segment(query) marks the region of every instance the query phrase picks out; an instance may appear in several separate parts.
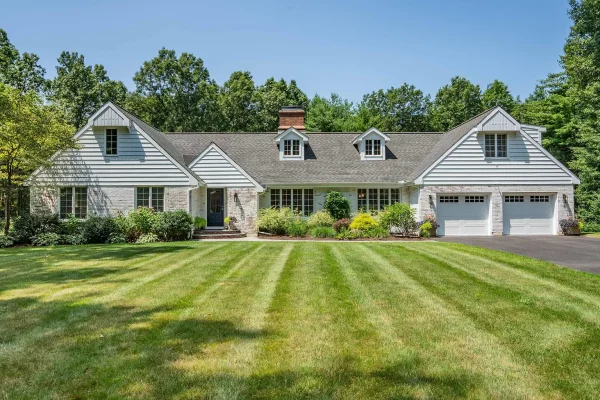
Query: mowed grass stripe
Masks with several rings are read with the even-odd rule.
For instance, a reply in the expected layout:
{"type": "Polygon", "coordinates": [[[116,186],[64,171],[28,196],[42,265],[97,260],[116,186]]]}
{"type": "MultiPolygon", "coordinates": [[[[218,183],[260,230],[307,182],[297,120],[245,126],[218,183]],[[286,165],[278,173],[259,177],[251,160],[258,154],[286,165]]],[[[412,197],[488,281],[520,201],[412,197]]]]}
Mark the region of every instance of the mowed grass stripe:
{"type": "MultiPolygon", "coordinates": [[[[373,250],[390,260],[391,264],[419,283],[435,296],[464,315],[471,319],[477,331],[487,332],[497,338],[497,342],[505,347],[507,354],[511,354],[521,360],[521,365],[528,365],[529,373],[537,375],[541,396],[553,396],[558,392],[567,393],[576,398],[585,398],[592,388],[599,384],[600,365],[597,361],[600,355],[595,344],[600,342],[600,333],[595,324],[583,321],[570,313],[561,312],[543,302],[534,301],[518,286],[509,288],[488,283],[477,278],[448,263],[422,253],[422,247],[403,244],[404,249],[415,258],[422,260],[421,265],[417,263],[404,263],[396,257],[392,251],[381,246],[374,246],[373,250]],[[577,351],[579,357],[576,364],[568,362],[571,351],[577,351]]],[[[562,295],[555,293],[559,299],[562,295]]]]}
{"type": "MultiPolygon", "coordinates": [[[[436,265],[416,255],[404,246],[397,247],[377,245],[366,246],[361,243],[359,251],[362,257],[368,257],[376,270],[380,271],[382,278],[394,281],[400,285],[395,290],[405,291],[410,299],[418,304],[413,310],[417,317],[414,323],[423,323],[428,325],[430,330],[427,340],[437,344],[434,353],[437,358],[448,361],[447,367],[450,371],[459,366],[467,375],[476,380],[477,385],[472,387],[480,391],[475,396],[512,398],[539,397],[538,376],[523,364],[518,356],[495,336],[477,324],[468,313],[435,292],[412,274],[415,270],[425,274],[436,265]]],[[[440,278],[436,283],[443,286],[440,278]]],[[[439,373],[444,373],[444,368],[440,368],[439,373]]]]}

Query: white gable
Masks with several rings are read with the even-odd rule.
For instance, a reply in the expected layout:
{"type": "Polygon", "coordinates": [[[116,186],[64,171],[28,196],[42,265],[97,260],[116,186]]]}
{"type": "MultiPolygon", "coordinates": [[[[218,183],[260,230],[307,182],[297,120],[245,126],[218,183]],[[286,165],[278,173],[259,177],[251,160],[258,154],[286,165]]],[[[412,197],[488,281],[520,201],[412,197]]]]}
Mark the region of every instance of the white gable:
{"type": "Polygon", "coordinates": [[[512,118],[507,112],[500,108],[498,108],[490,114],[481,124],[480,131],[516,131],[520,129],[520,126],[517,121],[512,118]]]}
{"type": "Polygon", "coordinates": [[[190,168],[205,182],[208,187],[256,187],[260,193],[264,190],[259,184],[231,159],[215,144],[211,144],[206,150],[191,163],[190,168]]]}
{"type": "Polygon", "coordinates": [[[519,132],[508,133],[508,159],[486,159],[484,155],[484,140],[485,132],[478,132],[474,130],[436,165],[423,176],[422,183],[428,185],[464,185],[468,184],[477,185],[510,184],[514,185],[527,184],[571,184],[579,182],[566,169],[537,144],[534,140],[519,132]]]}
{"type": "Polygon", "coordinates": [[[103,127],[118,127],[122,126],[126,127],[129,126],[129,121],[124,115],[114,108],[109,105],[107,105],[99,110],[100,111],[95,114],[90,118],[92,123],[91,124],[92,126],[103,127]]]}

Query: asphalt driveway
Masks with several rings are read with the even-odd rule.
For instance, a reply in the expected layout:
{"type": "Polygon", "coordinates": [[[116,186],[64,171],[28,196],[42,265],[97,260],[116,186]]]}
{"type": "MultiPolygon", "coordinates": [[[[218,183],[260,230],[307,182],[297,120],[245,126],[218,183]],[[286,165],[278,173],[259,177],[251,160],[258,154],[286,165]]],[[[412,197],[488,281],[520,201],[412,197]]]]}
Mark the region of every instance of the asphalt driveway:
{"type": "Polygon", "coordinates": [[[571,268],[596,274],[600,274],[600,238],[568,236],[503,236],[481,237],[448,237],[439,238],[440,241],[449,241],[509,252],[543,260],[571,268]]]}

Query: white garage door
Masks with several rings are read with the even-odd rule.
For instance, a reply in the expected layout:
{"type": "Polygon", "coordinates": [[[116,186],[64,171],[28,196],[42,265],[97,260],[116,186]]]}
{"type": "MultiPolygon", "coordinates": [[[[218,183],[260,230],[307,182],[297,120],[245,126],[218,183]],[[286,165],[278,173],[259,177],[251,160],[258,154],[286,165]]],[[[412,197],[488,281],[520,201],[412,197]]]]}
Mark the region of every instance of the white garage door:
{"type": "Polygon", "coordinates": [[[437,233],[442,236],[447,235],[488,235],[489,231],[488,227],[489,221],[489,198],[485,195],[450,195],[438,194],[437,215],[439,226],[437,233]]]}
{"type": "Polygon", "coordinates": [[[554,203],[552,195],[526,195],[516,194],[514,195],[504,195],[503,222],[503,233],[513,235],[540,235],[553,234],[553,229],[554,203]]]}

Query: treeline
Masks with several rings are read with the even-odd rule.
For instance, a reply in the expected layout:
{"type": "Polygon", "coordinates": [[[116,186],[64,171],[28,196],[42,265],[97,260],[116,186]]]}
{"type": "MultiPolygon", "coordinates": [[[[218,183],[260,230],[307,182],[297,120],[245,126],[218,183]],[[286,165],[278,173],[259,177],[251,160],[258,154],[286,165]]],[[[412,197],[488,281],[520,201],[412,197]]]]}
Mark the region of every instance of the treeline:
{"type": "MultiPolygon", "coordinates": [[[[463,77],[454,77],[432,97],[410,84],[374,91],[355,104],[337,95],[308,97],[293,80],[289,82],[272,78],[258,85],[249,72],[236,71],[221,87],[212,79],[201,58],[188,53],[177,54],[174,50],[161,49],[156,57],[144,63],[133,78],[135,88],[129,92],[124,83],[110,79],[103,65],[86,65],[83,55],[65,51],[58,57],[55,78],[48,80],[36,54],[19,52],[10,42],[6,33],[0,29],[0,81],[20,93],[33,93],[74,129],[83,126],[90,115],[109,99],[119,103],[162,131],[276,131],[278,124],[278,111],[285,105],[299,105],[307,111],[306,126],[309,131],[363,131],[373,126],[385,131],[445,131],[491,107],[500,105],[523,123],[547,126],[548,130],[544,137],[544,145],[556,158],[574,171],[582,180],[576,191],[577,212],[587,221],[600,223],[600,33],[597,17],[600,13],[600,2],[593,0],[571,0],[569,14],[574,21],[561,58],[562,72],[550,75],[539,83],[532,94],[524,101],[512,96],[507,85],[497,80],[489,84],[484,90],[463,77]]],[[[0,182],[6,183],[7,157],[11,147],[0,141],[0,182]]]]}

